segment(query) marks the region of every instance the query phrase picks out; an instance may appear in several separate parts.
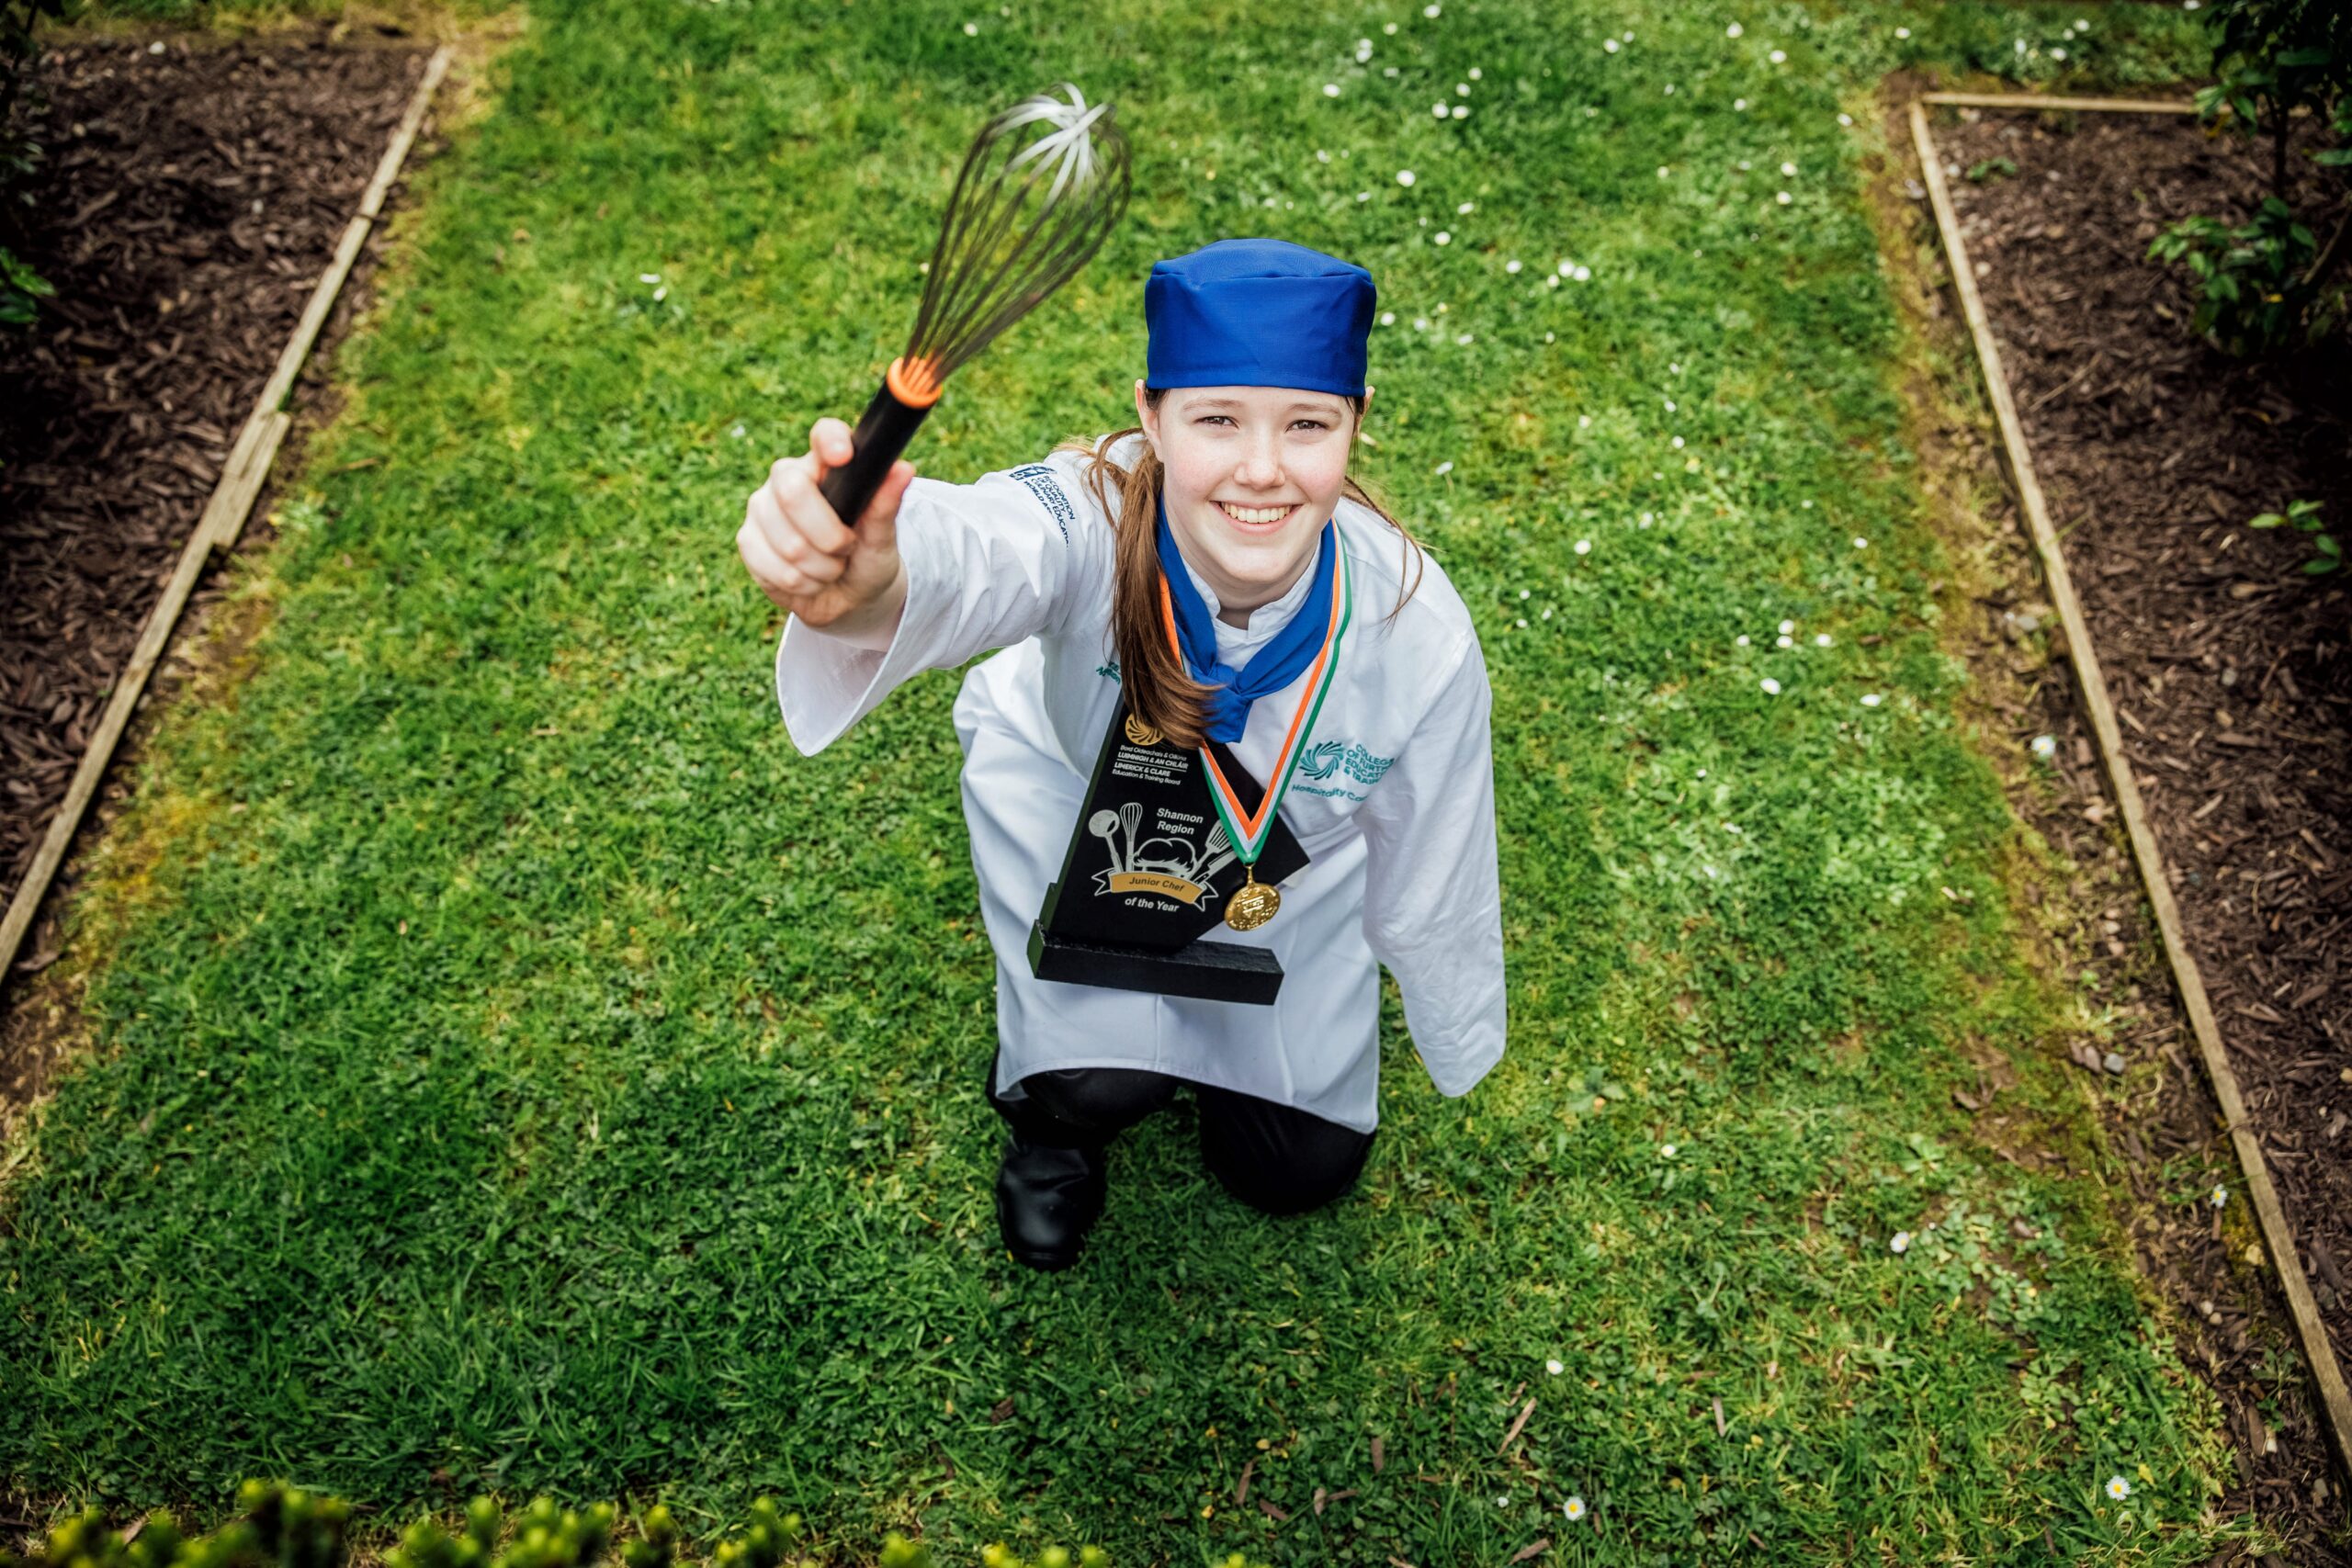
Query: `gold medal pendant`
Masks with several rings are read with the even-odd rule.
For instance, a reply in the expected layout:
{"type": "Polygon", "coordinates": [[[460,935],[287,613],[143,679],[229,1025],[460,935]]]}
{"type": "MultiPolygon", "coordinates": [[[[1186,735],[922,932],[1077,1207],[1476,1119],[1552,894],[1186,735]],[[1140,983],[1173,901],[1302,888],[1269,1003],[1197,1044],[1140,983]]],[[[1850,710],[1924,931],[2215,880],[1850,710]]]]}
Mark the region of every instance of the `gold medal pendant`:
{"type": "Polygon", "coordinates": [[[1228,904],[1225,916],[1226,924],[1238,931],[1250,931],[1263,925],[1278,913],[1281,902],[1280,892],[1273,886],[1255,883],[1253,867],[1245,867],[1247,879],[1243,887],[1236,890],[1228,904]]]}

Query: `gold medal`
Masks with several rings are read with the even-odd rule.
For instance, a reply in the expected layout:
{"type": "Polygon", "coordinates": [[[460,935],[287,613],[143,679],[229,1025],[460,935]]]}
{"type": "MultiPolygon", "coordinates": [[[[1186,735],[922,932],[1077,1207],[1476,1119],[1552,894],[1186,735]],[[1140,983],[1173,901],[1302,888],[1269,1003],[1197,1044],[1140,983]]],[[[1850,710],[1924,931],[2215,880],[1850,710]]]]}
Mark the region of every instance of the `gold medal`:
{"type": "Polygon", "coordinates": [[[1141,747],[1149,747],[1158,745],[1163,738],[1159,730],[1131,713],[1125,721],[1125,732],[1129,742],[1141,747]]]}
{"type": "Polygon", "coordinates": [[[1282,897],[1276,886],[1255,882],[1253,866],[1246,866],[1246,884],[1233,894],[1225,915],[1226,924],[1238,931],[1250,931],[1263,925],[1278,913],[1282,897]]]}

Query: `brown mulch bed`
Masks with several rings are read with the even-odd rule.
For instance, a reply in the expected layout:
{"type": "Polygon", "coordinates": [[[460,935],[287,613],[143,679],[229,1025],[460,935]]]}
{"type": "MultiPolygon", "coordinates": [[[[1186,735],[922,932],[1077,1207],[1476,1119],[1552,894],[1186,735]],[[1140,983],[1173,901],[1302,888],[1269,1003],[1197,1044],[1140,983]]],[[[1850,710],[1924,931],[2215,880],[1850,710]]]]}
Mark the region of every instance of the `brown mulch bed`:
{"type": "MultiPolygon", "coordinates": [[[[330,42],[324,25],[266,39],[93,39],[43,51],[35,76],[49,103],[35,123],[48,154],[0,239],[58,288],[30,332],[0,333],[0,906],[15,893],[68,785],[143,624],[218,479],[232,445],[291,334],[420,79],[429,51],[411,41],[330,42]]],[[[34,939],[20,957],[19,976],[55,954],[34,939]]],[[[313,367],[348,310],[339,308],[311,354],[313,367]]]]}
{"type": "MultiPolygon", "coordinates": [[[[2203,982],[2339,1359],[2352,1354],[2352,813],[2346,813],[2352,770],[2352,581],[2301,576],[2306,536],[2244,525],[2296,499],[2322,500],[2339,539],[2352,527],[2352,344],[2283,365],[2244,365],[2187,336],[2187,285],[2143,258],[2151,238],[2196,211],[2238,220],[2267,186],[2265,149],[2209,135],[2188,118],[1982,111],[1941,118],[1935,131],[2002,355],[2203,982]],[[2000,157],[2018,172],[1973,184],[1962,172],[2000,157]]],[[[2299,1539],[2296,1562],[2346,1562],[2325,1538],[2341,1525],[2345,1503],[2305,1390],[2290,1394],[2261,1363],[2264,1334],[2232,1300],[2234,1263],[2218,1214],[2203,1224],[2176,1212],[2142,1239],[2165,1232],[2150,1272],[2210,1330],[2196,1346],[2223,1399],[2254,1509],[2299,1539]]],[[[2245,1197],[2193,1056],[2194,1043],[2158,970],[2128,1056],[2162,1053],[2177,1069],[2164,1102],[2119,1135],[2143,1201],[2174,1205],[2201,1168],[2245,1197]]],[[[2077,694],[2055,664],[2038,692],[2038,724],[2063,738],[2051,774],[2082,822],[2046,833],[2078,861],[2113,829],[2077,694]]],[[[2155,944],[2126,887],[2105,911],[2095,941],[2116,960],[2155,944]]],[[[2054,613],[2030,594],[2007,612],[2010,636],[2047,640],[2054,613]]]]}

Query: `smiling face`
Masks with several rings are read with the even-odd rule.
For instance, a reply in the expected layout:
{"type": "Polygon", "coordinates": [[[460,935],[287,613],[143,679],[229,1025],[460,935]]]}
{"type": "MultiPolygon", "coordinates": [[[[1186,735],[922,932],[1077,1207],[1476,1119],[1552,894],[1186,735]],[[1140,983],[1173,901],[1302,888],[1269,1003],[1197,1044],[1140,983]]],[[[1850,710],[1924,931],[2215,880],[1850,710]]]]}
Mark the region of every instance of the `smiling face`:
{"type": "Polygon", "coordinates": [[[1291,389],[1247,386],[1176,388],[1150,409],[1140,379],[1136,387],[1138,418],[1165,468],[1164,491],[1170,526],[1186,560],[1210,585],[1226,611],[1247,610],[1280,598],[1314,558],[1323,524],[1331,517],[1344,491],[1348,459],[1360,426],[1348,400],[1333,394],[1291,389]]]}

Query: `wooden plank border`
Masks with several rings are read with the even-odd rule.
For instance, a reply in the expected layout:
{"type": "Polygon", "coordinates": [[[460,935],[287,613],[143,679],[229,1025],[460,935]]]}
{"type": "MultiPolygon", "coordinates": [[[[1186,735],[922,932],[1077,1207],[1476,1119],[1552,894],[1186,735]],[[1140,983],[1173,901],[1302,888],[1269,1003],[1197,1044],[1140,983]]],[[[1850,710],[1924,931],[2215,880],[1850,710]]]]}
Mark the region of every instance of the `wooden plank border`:
{"type": "Polygon", "coordinates": [[[2094,112],[2160,113],[2194,114],[2195,104],[2184,101],[2018,94],[2013,95],[1978,94],[1961,92],[1931,92],[1919,95],[1916,102],[1940,106],[1984,107],[2009,109],[2031,108],[2094,112]]]}
{"type": "Polygon", "coordinates": [[[355,215],[232,447],[228,461],[158,601],[151,611],[76,773],[0,925],[0,989],[4,989],[24,940],[149,679],[212,551],[233,547],[292,418],[281,408],[396,178],[453,55],[446,43],[435,51],[355,215]]]}
{"type": "Polygon", "coordinates": [[[2069,657],[2088,711],[2140,875],[2155,914],[2171,969],[2191,1021],[2200,1056],[2227,1126],[2262,1235],[2309,1361],[2340,1465],[2352,1476],[2352,1400],[2253,1131],[2195,960],[2188,949],[2165,869],[2130,766],[2097,654],[2034,469],[2030,454],[1975,280],[1923,105],[1962,101],[1973,106],[2092,107],[2119,103],[2136,113],[2143,107],[2132,100],[2057,100],[2022,96],[2006,100],[1984,96],[1926,95],[1908,105],[1910,126],[1927,187],[2018,493],[2066,637],[2069,657]]]}

